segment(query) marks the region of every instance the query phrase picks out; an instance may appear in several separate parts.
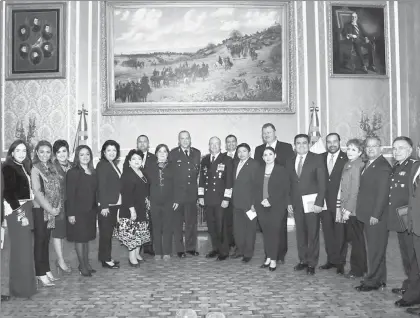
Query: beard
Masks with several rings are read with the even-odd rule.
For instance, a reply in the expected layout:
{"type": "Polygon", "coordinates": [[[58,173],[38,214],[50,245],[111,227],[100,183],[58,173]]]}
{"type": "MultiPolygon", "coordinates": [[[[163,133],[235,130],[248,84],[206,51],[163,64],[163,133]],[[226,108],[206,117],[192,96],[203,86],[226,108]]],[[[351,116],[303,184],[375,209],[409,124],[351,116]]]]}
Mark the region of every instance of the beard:
{"type": "Polygon", "coordinates": [[[334,146],[330,146],[329,148],[328,146],[328,150],[329,152],[334,154],[335,153],[339,151],[339,147],[334,146]]]}

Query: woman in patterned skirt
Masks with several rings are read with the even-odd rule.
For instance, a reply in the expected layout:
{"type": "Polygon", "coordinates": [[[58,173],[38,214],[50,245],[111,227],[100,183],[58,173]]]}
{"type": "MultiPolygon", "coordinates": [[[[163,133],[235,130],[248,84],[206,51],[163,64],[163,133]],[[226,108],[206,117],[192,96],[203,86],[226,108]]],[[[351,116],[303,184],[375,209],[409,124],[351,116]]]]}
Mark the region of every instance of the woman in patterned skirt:
{"type": "Polygon", "coordinates": [[[141,260],[140,249],[143,244],[150,242],[150,233],[148,224],[149,222],[147,198],[149,190],[149,185],[148,181],[140,169],[142,162],[143,154],[141,151],[132,149],[125,159],[121,181],[121,189],[122,203],[119,214],[119,222],[117,226],[115,236],[129,249],[129,264],[133,267],[139,267],[138,260],[141,260]]]}
{"type": "MultiPolygon", "coordinates": [[[[57,257],[55,264],[57,268],[57,271],[62,271],[65,273],[71,273],[71,269],[65,261],[63,256],[64,240],[66,236],[66,225],[67,223],[64,208],[60,214],[55,217],[55,227],[51,233],[53,239],[53,243],[57,257]]],[[[72,162],[69,161],[69,146],[66,140],[56,140],[53,145],[53,153],[55,157],[54,164],[58,173],[61,176],[60,181],[60,190],[62,194],[65,203],[65,199],[66,187],[65,189],[67,171],[71,169],[73,166],[72,162]]]]}

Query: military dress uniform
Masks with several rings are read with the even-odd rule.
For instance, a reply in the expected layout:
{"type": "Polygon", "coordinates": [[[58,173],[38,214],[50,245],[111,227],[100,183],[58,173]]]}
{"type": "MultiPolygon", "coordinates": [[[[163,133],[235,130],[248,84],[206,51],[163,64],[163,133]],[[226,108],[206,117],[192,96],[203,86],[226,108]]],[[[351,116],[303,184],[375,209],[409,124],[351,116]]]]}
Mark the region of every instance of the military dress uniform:
{"type": "Polygon", "coordinates": [[[175,224],[174,233],[175,247],[178,254],[186,251],[197,256],[196,250],[197,240],[197,193],[198,183],[197,185],[201,156],[201,152],[197,149],[192,147],[188,150],[184,150],[180,147],[176,147],[170,151],[169,157],[169,161],[173,162],[175,169],[175,174],[176,182],[185,185],[185,189],[184,193],[180,195],[181,199],[180,206],[175,212],[175,224]],[[185,221],[185,246],[184,248],[183,233],[183,224],[185,221]]]}
{"type": "Polygon", "coordinates": [[[219,258],[225,258],[229,253],[229,241],[223,233],[224,227],[224,215],[225,209],[221,207],[222,201],[230,201],[232,195],[233,177],[233,160],[225,153],[220,153],[216,155],[207,154],[202,160],[198,193],[198,197],[204,199],[205,210],[207,222],[208,230],[212,243],[213,251],[211,256],[219,255],[219,258]]]}
{"type": "Polygon", "coordinates": [[[402,228],[396,209],[408,205],[409,201],[409,179],[413,164],[416,160],[408,158],[400,164],[398,161],[393,167],[390,177],[389,207],[388,216],[388,230],[397,232],[400,249],[404,270],[407,277],[403,282],[401,289],[405,291],[408,289],[410,283],[417,278],[418,272],[417,268],[411,269],[411,263],[413,256],[415,258],[413,244],[412,235],[407,229],[402,228]]]}

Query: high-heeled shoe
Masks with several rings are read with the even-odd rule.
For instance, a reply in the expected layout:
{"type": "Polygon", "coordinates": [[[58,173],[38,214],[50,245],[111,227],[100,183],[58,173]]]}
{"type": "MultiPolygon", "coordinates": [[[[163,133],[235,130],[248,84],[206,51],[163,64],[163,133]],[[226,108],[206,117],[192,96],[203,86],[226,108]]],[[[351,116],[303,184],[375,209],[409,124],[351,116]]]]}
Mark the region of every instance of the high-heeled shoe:
{"type": "Polygon", "coordinates": [[[269,266],[269,271],[273,272],[274,271],[275,271],[277,267],[276,266],[274,267],[269,266]]]}
{"type": "Polygon", "coordinates": [[[132,263],[130,259],[128,261],[130,266],[132,267],[136,267],[134,268],[140,267],[140,264],[138,263],[132,263]]]}
{"type": "Polygon", "coordinates": [[[267,260],[269,259],[266,258],[265,262],[259,267],[261,268],[265,268],[269,267],[270,263],[270,262],[269,260],[267,264],[267,260]]]}
{"type": "Polygon", "coordinates": [[[47,276],[45,275],[43,276],[36,276],[37,285],[39,284],[44,287],[50,287],[55,286],[55,284],[49,280],[47,276]]]}
{"type": "Polygon", "coordinates": [[[56,260],[55,263],[57,274],[58,275],[60,275],[60,271],[61,272],[64,274],[70,274],[72,271],[71,267],[69,267],[66,263],[67,269],[62,268],[61,265],[60,265],[58,260],[56,260]]]}
{"type": "Polygon", "coordinates": [[[79,268],[79,274],[85,277],[90,277],[92,276],[91,272],[87,269],[82,269],[79,265],[78,270],[79,268]]]}
{"type": "Polygon", "coordinates": [[[46,275],[51,282],[57,281],[60,279],[55,277],[54,277],[51,272],[47,272],[46,275]]]}

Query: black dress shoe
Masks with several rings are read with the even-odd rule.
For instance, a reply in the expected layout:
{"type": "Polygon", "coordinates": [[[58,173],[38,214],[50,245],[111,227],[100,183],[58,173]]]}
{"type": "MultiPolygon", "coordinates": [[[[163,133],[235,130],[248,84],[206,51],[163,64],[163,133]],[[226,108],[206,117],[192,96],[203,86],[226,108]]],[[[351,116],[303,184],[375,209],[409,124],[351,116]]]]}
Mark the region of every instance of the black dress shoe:
{"type": "Polygon", "coordinates": [[[213,250],[214,251],[212,251],[205,255],[207,256],[204,257],[209,258],[213,258],[218,256],[218,252],[213,250]]]}
{"type": "Polygon", "coordinates": [[[308,267],[308,265],[303,263],[298,263],[294,268],[295,271],[299,271],[303,270],[308,267]]]}
{"type": "Polygon", "coordinates": [[[6,295],[1,295],[1,301],[9,301],[10,300],[10,296],[6,295]]]}
{"type": "Polygon", "coordinates": [[[251,257],[243,257],[242,260],[243,263],[248,263],[251,259],[251,257]]]}
{"type": "Polygon", "coordinates": [[[227,259],[228,257],[228,255],[218,255],[217,260],[218,261],[222,261],[227,259]]]}
{"type": "Polygon", "coordinates": [[[407,307],[406,312],[413,315],[420,316],[420,308],[416,307],[417,308],[408,308],[407,307]]]}
{"type": "Polygon", "coordinates": [[[406,291],[405,289],[401,288],[394,288],[390,291],[392,291],[392,293],[399,295],[403,295],[406,291]]]}
{"type": "Polygon", "coordinates": [[[187,253],[193,256],[199,256],[199,253],[198,252],[194,250],[189,250],[191,251],[187,251],[187,253]]]}
{"type": "Polygon", "coordinates": [[[272,272],[276,270],[277,266],[273,267],[270,266],[269,269],[270,272],[272,272]]]}
{"type": "Polygon", "coordinates": [[[326,263],[326,264],[319,266],[319,269],[324,270],[326,270],[336,267],[335,265],[329,262],[326,263]]]}
{"type": "Polygon", "coordinates": [[[337,265],[336,268],[337,268],[336,273],[340,275],[343,275],[344,273],[344,265],[337,265]]]}
{"type": "Polygon", "coordinates": [[[315,273],[315,268],[310,266],[308,266],[307,269],[307,274],[310,275],[314,275],[315,273]]]}
{"type": "Polygon", "coordinates": [[[103,261],[102,263],[102,267],[104,268],[113,269],[118,269],[121,267],[118,264],[114,263],[111,265],[106,262],[103,261]]]}
{"type": "Polygon", "coordinates": [[[360,285],[354,288],[358,291],[361,292],[367,292],[377,290],[381,287],[379,286],[368,286],[363,284],[361,285],[360,285]]]}
{"type": "Polygon", "coordinates": [[[179,258],[186,258],[186,254],[183,252],[178,252],[177,254],[179,258]]]}
{"type": "Polygon", "coordinates": [[[114,260],[113,259],[110,261],[117,265],[121,264],[120,263],[120,261],[114,260]]]}
{"type": "Polygon", "coordinates": [[[394,303],[396,307],[411,307],[415,305],[416,305],[416,303],[408,302],[403,299],[400,299],[394,303]]]}

